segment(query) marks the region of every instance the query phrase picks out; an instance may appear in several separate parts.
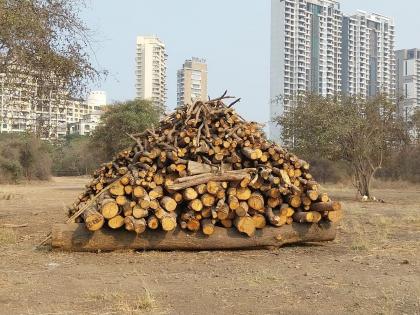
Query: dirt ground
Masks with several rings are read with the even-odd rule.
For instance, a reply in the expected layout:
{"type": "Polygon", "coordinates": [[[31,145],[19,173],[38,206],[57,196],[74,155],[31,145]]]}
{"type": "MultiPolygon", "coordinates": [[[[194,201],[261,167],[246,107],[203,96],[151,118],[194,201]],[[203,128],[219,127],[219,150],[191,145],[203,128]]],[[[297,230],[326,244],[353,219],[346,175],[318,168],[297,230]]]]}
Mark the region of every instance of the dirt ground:
{"type": "Polygon", "coordinates": [[[375,189],[377,197],[387,200],[385,204],[356,202],[354,190],[338,187],[327,187],[333,197],[343,202],[347,214],[339,229],[337,240],[328,243],[285,247],[278,250],[266,250],[223,252],[153,252],[71,253],[57,252],[34,247],[46,236],[54,222],[63,222],[65,218],[64,205],[72,203],[87,181],[87,178],[54,178],[50,183],[36,183],[14,186],[0,185],[0,314],[255,314],[420,314],[420,187],[394,185],[401,189],[375,189]],[[5,224],[25,224],[29,226],[14,229],[1,227],[5,224]]]}

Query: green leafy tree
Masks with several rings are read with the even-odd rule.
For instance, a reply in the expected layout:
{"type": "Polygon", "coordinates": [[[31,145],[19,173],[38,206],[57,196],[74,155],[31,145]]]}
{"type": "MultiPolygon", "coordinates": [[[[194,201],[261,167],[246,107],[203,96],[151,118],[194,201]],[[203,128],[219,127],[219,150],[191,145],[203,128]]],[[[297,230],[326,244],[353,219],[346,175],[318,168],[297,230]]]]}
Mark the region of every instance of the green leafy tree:
{"type": "Polygon", "coordinates": [[[407,127],[397,114],[396,105],[383,95],[368,99],[357,97],[325,97],[309,94],[300,97],[293,108],[277,120],[283,128],[283,138],[285,142],[290,144],[297,152],[308,157],[321,157],[326,159],[347,161],[353,170],[354,184],[361,196],[371,197],[370,183],[375,174],[382,167],[386,157],[400,148],[402,144],[408,141],[407,127]]]}
{"type": "Polygon", "coordinates": [[[157,123],[161,114],[163,109],[146,100],[136,99],[120,103],[116,103],[108,107],[105,113],[101,118],[101,123],[94,131],[91,143],[92,149],[100,148],[104,154],[104,158],[109,159],[118,152],[130,146],[133,141],[127,134],[132,134],[141,132],[157,123]]]}

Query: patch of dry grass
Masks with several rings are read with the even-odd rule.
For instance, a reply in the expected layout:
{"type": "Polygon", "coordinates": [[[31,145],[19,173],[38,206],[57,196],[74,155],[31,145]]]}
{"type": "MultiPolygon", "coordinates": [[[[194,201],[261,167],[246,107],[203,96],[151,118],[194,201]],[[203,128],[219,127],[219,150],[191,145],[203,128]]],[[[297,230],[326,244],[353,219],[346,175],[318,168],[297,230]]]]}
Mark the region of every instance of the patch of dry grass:
{"type": "Polygon", "coordinates": [[[118,314],[142,314],[145,312],[149,312],[155,308],[155,301],[152,295],[148,289],[144,288],[144,294],[129,294],[118,292],[89,293],[87,295],[87,299],[90,301],[94,301],[99,302],[112,310],[113,313],[118,314]]]}
{"type": "Polygon", "coordinates": [[[17,241],[17,234],[13,229],[9,228],[0,228],[0,246],[5,245],[15,244],[17,241]]]}

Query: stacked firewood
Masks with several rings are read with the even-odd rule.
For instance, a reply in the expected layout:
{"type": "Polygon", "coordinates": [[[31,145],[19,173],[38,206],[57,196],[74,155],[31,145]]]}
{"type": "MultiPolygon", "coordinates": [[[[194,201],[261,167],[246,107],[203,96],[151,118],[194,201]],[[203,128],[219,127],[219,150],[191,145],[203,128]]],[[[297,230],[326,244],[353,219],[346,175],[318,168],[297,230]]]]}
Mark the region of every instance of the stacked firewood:
{"type": "Polygon", "coordinates": [[[140,234],[149,229],[171,231],[178,226],[182,229],[211,235],[217,225],[228,228],[235,227],[239,232],[252,236],[256,229],[261,229],[268,225],[278,227],[295,222],[302,223],[317,223],[322,220],[337,222],[342,216],[340,203],[331,201],[327,194],[319,192],[319,186],[310,173],[308,163],[266,139],[260,125],[246,121],[232,108],[236,101],[229,105],[223,103],[229,98],[224,95],[217,99],[179,107],[171,114],[163,118],[157,127],[138,134],[128,135],[136,142],[132,148],[119,153],[112,162],[103,164],[94,174],[94,178],[69,211],[69,216],[80,222],[84,222],[89,230],[94,231],[106,225],[112,229],[122,228],[140,234]]]}

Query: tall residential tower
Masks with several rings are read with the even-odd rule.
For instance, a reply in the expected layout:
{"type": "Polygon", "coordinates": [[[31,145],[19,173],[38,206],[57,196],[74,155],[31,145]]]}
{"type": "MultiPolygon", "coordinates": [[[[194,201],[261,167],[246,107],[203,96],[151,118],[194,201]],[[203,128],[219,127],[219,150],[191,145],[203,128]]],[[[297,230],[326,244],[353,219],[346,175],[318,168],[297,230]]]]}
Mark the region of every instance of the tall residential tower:
{"type": "Polygon", "coordinates": [[[165,46],[161,40],[155,36],[137,36],[136,73],[136,95],[138,98],[151,100],[158,105],[165,105],[167,97],[166,75],[167,65],[166,67],[167,57],[165,46]]]}
{"type": "MultiPolygon", "coordinates": [[[[271,61],[270,114],[273,119],[289,109],[293,105],[293,101],[299,93],[310,91],[326,96],[341,90],[341,40],[342,16],[338,2],[331,0],[272,0],[271,37],[271,61]]],[[[270,126],[270,139],[280,141],[281,128],[272,122],[270,126]]]]}
{"type": "Polygon", "coordinates": [[[182,69],[178,70],[177,75],[177,104],[182,105],[193,102],[198,100],[205,101],[207,100],[208,94],[207,85],[208,81],[207,76],[207,67],[206,60],[194,57],[184,62],[182,69]]]}
{"type": "Polygon", "coordinates": [[[342,53],[342,91],[347,94],[352,95],[359,95],[367,97],[371,97],[381,93],[385,93],[392,97],[395,95],[395,68],[394,45],[395,27],[392,19],[378,14],[370,14],[362,11],[358,11],[353,15],[345,16],[343,20],[342,53]]]}
{"type": "Polygon", "coordinates": [[[405,121],[410,121],[412,116],[416,110],[420,110],[420,49],[412,49],[408,50],[400,50],[396,52],[397,85],[397,97],[402,100],[399,103],[399,112],[405,121]]]}

